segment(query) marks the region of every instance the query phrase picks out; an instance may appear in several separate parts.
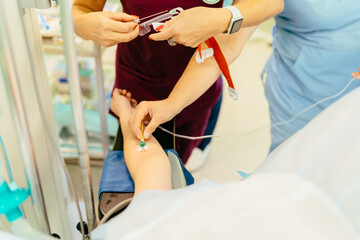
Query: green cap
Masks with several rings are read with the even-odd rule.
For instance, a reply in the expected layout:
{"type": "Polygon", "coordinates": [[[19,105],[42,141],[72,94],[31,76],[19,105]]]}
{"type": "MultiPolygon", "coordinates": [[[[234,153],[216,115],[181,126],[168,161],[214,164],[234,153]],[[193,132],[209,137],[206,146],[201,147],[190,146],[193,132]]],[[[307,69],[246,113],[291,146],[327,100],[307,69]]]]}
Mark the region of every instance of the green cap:
{"type": "Polygon", "coordinates": [[[141,140],[139,144],[140,144],[140,148],[141,146],[142,148],[146,146],[146,144],[144,140],[141,140]]]}

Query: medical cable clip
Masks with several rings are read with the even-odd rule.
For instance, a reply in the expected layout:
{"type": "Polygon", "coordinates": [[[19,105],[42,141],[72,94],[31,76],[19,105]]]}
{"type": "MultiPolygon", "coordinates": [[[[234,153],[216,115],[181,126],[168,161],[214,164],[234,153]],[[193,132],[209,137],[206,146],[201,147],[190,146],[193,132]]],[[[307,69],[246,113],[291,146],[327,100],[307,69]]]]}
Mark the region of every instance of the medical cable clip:
{"type": "Polygon", "coordinates": [[[0,203],[0,215],[5,213],[5,215],[10,222],[12,222],[19,218],[23,217],[22,210],[21,212],[20,206],[27,198],[30,194],[30,191],[27,190],[23,188],[19,188],[13,184],[9,184],[9,186],[4,180],[0,186],[0,196],[1,194],[0,203]]]}
{"type": "Polygon", "coordinates": [[[178,7],[169,11],[165,11],[148,16],[141,19],[137,20],[137,23],[139,23],[143,20],[149,18],[153,16],[157,16],[140,24],[140,30],[139,35],[142,36],[143,36],[151,31],[151,25],[156,22],[158,24],[163,21],[171,19],[176,16],[181,12],[184,10],[180,7],[178,7]]]}

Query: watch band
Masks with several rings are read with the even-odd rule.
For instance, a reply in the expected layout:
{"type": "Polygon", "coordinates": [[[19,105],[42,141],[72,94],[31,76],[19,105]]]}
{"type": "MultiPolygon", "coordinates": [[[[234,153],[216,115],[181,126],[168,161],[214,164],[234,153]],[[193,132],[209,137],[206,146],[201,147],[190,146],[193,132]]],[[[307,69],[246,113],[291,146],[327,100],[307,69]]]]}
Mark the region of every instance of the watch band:
{"type": "Polygon", "coordinates": [[[224,8],[226,8],[230,10],[232,14],[232,18],[230,22],[229,26],[226,32],[227,34],[231,34],[237,32],[240,28],[238,25],[236,29],[234,29],[234,26],[236,23],[241,25],[243,18],[240,11],[237,7],[233,6],[228,6],[224,8]]]}

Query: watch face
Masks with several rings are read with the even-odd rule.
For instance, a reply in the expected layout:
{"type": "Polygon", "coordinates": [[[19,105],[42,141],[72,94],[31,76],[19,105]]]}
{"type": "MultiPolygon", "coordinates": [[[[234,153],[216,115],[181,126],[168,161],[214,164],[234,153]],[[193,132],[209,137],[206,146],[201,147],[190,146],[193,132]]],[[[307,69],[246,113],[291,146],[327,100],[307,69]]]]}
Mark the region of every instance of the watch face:
{"type": "Polygon", "coordinates": [[[232,27],[231,31],[230,32],[230,33],[234,33],[238,32],[242,24],[243,19],[238,19],[234,21],[232,27]]]}

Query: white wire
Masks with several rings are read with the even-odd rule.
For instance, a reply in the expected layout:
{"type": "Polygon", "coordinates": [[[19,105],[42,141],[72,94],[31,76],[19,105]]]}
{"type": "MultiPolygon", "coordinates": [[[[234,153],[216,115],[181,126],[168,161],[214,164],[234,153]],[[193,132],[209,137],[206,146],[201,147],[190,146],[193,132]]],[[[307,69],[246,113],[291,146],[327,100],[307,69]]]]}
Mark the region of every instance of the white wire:
{"type": "Polygon", "coordinates": [[[212,135],[196,136],[190,136],[178,134],[172,132],[166,129],[161,126],[158,126],[158,128],[165,132],[174,136],[180,138],[191,140],[196,140],[210,138],[223,137],[220,135],[212,135]]]}
{"type": "Polygon", "coordinates": [[[316,106],[326,101],[330,100],[339,96],[348,89],[351,84],[355,79],[356,78],[352,78],[346,85],[343,89],[334,95],[324,98],[306,108],[295,115],[291,118],[285,121],[266,125],[255,129],[248,132],[244,134],[234,135],[215,135],[193,136],[188,136],[174,133],[160,126],[158,128],[165,132],[174,136],[180,138],[191,140],[195,140],[211,138],[226,137],[243,137],[249,135],[265,128],[271,127],[275,127],[288,124],[292,122],[298,118],[300,116],[306,112],[310,110],[316,106]]]}
{"type": "Polygon", "coordinates": [[[324,98],[321,100],[317,102],[306,108],[292,117],[292,118],[286,121],[278,123],[275,123],[271,125],[273,127],[282,125],[287,124],[293,121],[306,112],[310,110],[314,107],[322,103],[337,97],[341,95],[343,92],[347,90],[347,89],[355,79],[356,78],[352,78],[342,90],[336,94],[335,95],[324,98]]]}
{"type": "Polygon", "coordinates": [[[115,206],[111,209],[110,210],[108,213],[106,213],[99,223],[98,226],[98,227],[104,223],[115,213],[119,210],[129,205],[133,198],[128,198],[130,199],[127,199],[123,201],[122,201],[115,206]]]}

